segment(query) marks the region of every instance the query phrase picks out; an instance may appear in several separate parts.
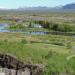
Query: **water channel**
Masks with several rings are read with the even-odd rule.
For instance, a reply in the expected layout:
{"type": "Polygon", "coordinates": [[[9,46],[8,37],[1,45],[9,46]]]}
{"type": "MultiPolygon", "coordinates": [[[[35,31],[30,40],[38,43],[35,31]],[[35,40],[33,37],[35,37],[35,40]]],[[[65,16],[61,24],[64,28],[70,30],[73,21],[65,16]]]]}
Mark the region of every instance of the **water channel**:
{"type": "Polygon", "coordinates": [[[49,32],[45,31],[47,32],[43,31],[32,31],[20,30],[7,30],[6,27],[10,26],[7,24],[0,24],[0,32],[16,32],[25,34],[32,35],[45,35],[49,34],[60,35],[66,35],[71,36],[75,36],[75,34],[62,32],[55,31],[49,32]]]}

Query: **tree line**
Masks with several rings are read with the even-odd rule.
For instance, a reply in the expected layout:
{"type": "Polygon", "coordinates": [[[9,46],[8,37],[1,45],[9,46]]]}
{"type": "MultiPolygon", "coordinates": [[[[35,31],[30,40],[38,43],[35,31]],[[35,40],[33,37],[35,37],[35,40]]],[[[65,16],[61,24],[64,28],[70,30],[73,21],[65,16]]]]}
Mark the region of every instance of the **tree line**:
{"type": "Polygon", "coordinates": [[[39,24],[44,28],[46,28],[50,30],[63,32],[75,32],[75,25],[73,25],[66,23],[56,23],[44,21],[34,21],[35,24],[39,24]]]}

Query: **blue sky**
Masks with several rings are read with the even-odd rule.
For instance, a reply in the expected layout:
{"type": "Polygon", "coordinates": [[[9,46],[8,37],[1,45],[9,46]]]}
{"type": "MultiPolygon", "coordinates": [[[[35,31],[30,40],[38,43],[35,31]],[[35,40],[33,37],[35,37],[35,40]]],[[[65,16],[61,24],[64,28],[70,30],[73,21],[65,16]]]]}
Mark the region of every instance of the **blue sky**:
{"type": "Polygon", "coordinates": [[[1,0],[0,3],[0,8],[14,8],[25,7],[29,7],[36,6],[34,7],[39,6],[46,6],[51,7],[63,5],[70,3],[75,3],[75,0],[1,0]]]}

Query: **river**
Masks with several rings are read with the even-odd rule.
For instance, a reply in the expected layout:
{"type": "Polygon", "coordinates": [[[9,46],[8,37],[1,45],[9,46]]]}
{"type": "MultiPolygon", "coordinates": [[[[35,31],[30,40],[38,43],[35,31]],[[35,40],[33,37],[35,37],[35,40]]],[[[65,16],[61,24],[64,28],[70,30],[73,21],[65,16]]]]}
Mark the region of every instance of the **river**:
{"type": "Polygon", "coordinates": [[[68,33],[56,31],[49,31],[51,32],[47,31],[31,31],[19,30],[10,30],[4,29],[10,25],[6,24],[0,24],[0,32],[16,32],[25,34],[32,35],[45,35],[49,34],[60,35],[64,35],[71,36],[75,36],[75,33],[68,33]]]}

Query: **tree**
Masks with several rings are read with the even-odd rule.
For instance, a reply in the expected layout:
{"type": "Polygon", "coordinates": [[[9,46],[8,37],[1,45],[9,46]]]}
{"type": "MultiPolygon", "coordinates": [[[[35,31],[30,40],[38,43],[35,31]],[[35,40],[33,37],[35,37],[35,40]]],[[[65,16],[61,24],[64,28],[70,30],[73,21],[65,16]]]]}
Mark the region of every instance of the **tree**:
{"type": "Polygon", "coordinates": [[[53,24],[52,29],[52,30],[57,31],[58,31],[58,24],[53,24]]]}

